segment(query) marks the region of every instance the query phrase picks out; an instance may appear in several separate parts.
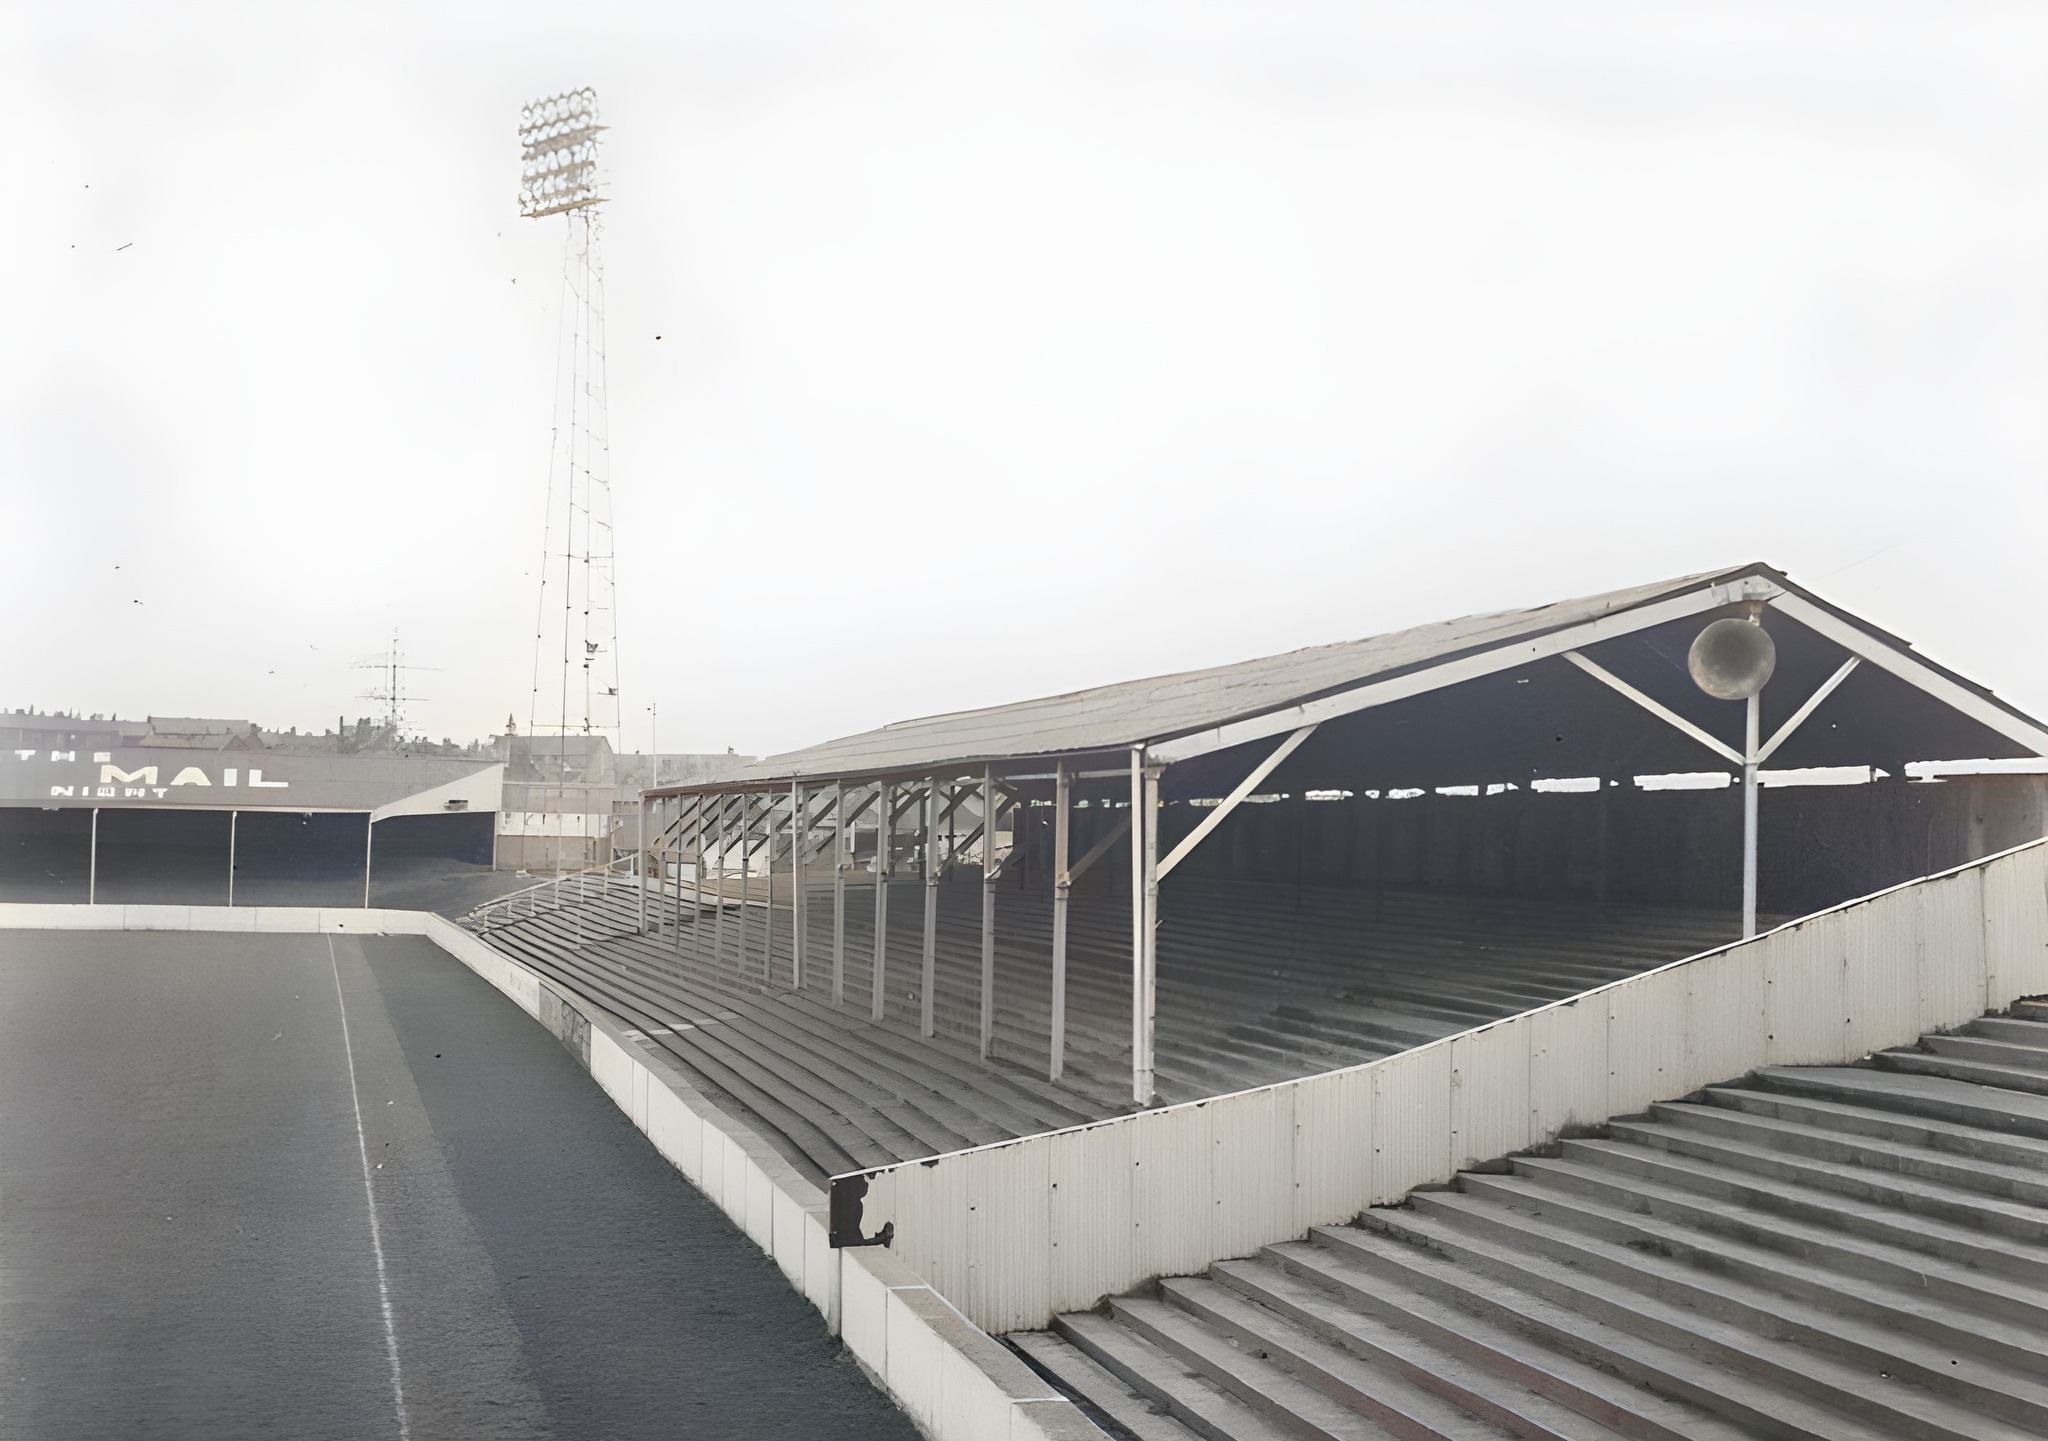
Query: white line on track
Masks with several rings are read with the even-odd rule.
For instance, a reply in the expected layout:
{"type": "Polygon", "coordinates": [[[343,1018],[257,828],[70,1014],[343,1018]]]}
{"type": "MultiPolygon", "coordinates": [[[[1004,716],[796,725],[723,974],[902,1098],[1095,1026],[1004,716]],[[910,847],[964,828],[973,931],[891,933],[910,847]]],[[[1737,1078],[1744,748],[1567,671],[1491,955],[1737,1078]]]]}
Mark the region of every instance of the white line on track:
{"type": "Polygon", "coordinates": [[[338,963],[331,935],[327,940],[341,1015],[342,1035],[347,1056],[352,1099],[372,1242],[375,1258],[386,1346],[401,1441],[409,1441],[409,1421],[406,1408],[394,1313],[387,1278],[387,1270],[363,1123],[352,1048],[338,963]]]}

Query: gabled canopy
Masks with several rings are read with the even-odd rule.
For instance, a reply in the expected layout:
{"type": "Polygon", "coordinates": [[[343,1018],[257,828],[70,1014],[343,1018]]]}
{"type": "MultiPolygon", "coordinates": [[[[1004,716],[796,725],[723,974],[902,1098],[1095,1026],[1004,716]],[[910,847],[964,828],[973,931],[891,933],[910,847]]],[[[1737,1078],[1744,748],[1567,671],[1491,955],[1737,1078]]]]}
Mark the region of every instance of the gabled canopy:
{"type": "Polygon", "coordinates": [[[1753,565],[1673,579],[1518,611],[1491,613],[1206,669],[1132,681],[995,707],[910,720],[765,759],[716,782],[663,788],[648,794],[671,795],[785,785],[791,782],[905,775],[1146,748],[1150,760],[1171,764],[1509,671],[1610,641],[1704,620],[1710,613],[1758,600],[1826,643],[1860,659],[1965,722],[1967,734],[1986,742],[1980,753],[2048,755],[2048,727],[1918,654],[1905,642],[1822,600],[1766,565],[1753,565]]]}

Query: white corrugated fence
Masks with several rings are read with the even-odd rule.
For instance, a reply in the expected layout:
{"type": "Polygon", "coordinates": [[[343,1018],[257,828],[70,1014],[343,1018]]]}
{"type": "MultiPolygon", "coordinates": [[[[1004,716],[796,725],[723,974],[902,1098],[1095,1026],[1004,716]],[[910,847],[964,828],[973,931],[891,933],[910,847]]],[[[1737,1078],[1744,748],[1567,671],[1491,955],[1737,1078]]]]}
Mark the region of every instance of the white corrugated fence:
{"type": "Polygon", "coordinates": [[[1772,1064],[1840,1064],[2048,991],[2048,840],[1825,911],[1767,933],[1376,1062],[1261,1088],[871,1171],[863,1230],[895,1222],[895,1256],[978,1325],[993,1332],[1035,1328],[1155,1277],[1188,1274],[1400,1198],[1419,1185],[1447,1182],[1458,1170],[1772,1064]]]}

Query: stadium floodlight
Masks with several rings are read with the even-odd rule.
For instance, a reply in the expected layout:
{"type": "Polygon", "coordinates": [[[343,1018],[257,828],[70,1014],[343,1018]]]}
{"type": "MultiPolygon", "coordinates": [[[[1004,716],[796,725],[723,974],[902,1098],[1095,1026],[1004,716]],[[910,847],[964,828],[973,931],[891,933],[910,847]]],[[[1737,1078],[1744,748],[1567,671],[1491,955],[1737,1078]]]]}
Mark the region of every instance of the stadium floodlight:
{"type": "Polygon", "coordinates": [[[599,123],[595,89],[586,88],[531,102],[521,110],[519,136],[522,149],[522,166],[519,202],[521,217],[536,218],[597,205],[604,199],[598,188],[597,163],[599,134],[606,128],[599,123]]]}

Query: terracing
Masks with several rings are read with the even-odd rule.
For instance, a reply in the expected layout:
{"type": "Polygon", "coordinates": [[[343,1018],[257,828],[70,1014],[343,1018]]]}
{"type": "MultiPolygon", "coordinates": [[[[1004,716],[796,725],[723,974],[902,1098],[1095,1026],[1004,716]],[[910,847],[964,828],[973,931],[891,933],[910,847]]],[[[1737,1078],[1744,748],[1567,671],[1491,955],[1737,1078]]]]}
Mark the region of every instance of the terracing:
{"type": "Polygon", "coordinates": [[[1144,1441],[1261,1441],[1285,1437],[1622,1438],[2016,1441],[2048,1432],[2048,1004],[2021,1002],[2009,1016],[1989,1017],[1855,1067],[1772,1067],[1550,1147],[1412,1194],[1405,1203],[1155,1286],[1010,1340],[1046,1375],[1085,1401],[1111,1431],[1144,1441]]]}
{"type": "MultiPolygon", "coordinates": [[[[1002,889],[994,1045],[986,1060],[978,1052],[979,885],[939,886],[934,1037],[919,1035],[921,914],[911,905],[892,906],[883,1019],[871,1020],[872,888],[849,888],[841,1002],[833,1002],[828,886],[813,891],[803,984],[792,987],[788,895],[777,903],[773,937],[760,901],[719,909],[650,898],[653,934],[638,934],[638,898],[616,887],[585,904],[546,909],[485,932],[490,943],[602,1006],[678,1059],[706,1091],[738,1111],[814,1178],[1041,1132],[1128,1111],[1130,965],[1126,894],[1111,886],[1077,892],[1071,921],[1065,1068],[1058,1082],[1048,1080],[1051,906],[1019,885],[1002,889]]],[[[1174,1103],[1355,1064],[1580,992],[1727,939],[1734,919],[1725,913],[1388,892],[1376,897],[1334,887],[1208,886],[1175,896],[1175,923],[1161,937],[1158,1067],[1161,1100],[1174,1103]]]]}

